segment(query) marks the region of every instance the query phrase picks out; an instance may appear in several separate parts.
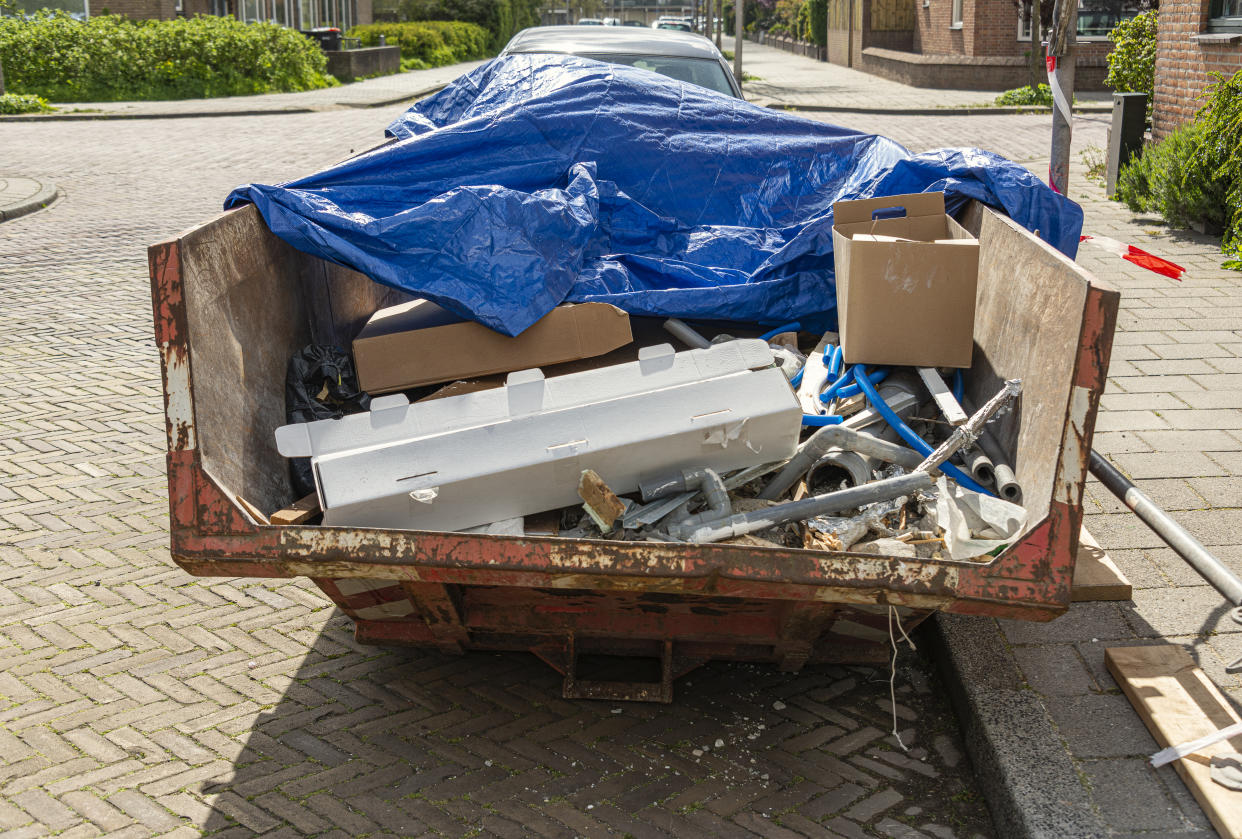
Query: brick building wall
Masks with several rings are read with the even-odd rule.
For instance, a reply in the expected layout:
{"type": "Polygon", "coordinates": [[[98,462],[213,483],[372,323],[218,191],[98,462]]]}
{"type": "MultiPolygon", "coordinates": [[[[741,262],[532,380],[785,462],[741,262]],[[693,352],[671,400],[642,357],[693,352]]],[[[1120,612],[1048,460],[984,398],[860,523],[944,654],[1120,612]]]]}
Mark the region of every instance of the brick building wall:
{"type": "Polygon", "coordinates": [[[134,19],[155,19],[166,20],[176,17],[176,0],[97,0],[91,4],[92,14],[101,14],[105,13],[118,14],[134,19]]]}
{"type": "MultiPolygon", "coordinates": [[[[925,55],[983,57],[1027,57],[1031,48],[1031,41],[1018,39],[1018,12],[1013,0],[963,0],[962,28],[951,28],[952,0],[931,0],[926,8],[919,2],[916,29],[914,33],[914,51],[925,55]]],[[[1102,90],[1106,69],[1106,58],[1112,46],[1109,41],[1079,41],[1076,47],[1077,67],[1076,87],[1081,90],[1102,90]]],[[[973,74],[978,77],[975,85],[981,89],[1006,89],[1012,79],[1021,77],[1018,85],[1026,84],[1029,75],[1010,69],[1002,72],[996,79],[984,78],[982,65],[954,73],[955,87],[970,87],[969,76],[973,74]]],[[[943,70],[939,77],[948,79],[947,70],[943,70]]]]}
{"type": "Polygon", "coordinates": [[[1200,98],[1211,80],[1210,73],[1214,71],[1231,76],[1242,68],[1242,38],[1225,38],[1218,40],[1207,40],[1200,38],[1206,33],[1209,14],[1209,0],[1163,0],[1160,7],[1155,75],[1155,89],[1153,113],[1153,135],[1159,139],[1190,119],[1202,104],[1200,98]]]}

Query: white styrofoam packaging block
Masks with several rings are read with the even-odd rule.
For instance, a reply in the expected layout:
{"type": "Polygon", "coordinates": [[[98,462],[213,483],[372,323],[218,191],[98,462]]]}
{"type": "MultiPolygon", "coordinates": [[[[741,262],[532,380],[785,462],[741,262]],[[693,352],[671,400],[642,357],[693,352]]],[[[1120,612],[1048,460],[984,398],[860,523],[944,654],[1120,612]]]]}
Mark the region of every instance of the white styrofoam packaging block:
{"type": "Polygon", "coordinates": [[[577,489],[582,470],[594,469],[617,494],[635,491],[640,481],[691,467],[708,467],[720,472],[786,459],[796,451],[802,410],[764,341],[750,339],[677,353],[668,344],[641,349],[638,361],[547,379],[537,369],[510,374],[504,387],[411,404],[400,393],[373,399],[371,412],[276,429],[276,443],[282,456],[311,456],[326,525],[453,531],[579,503],[577,489]]]}

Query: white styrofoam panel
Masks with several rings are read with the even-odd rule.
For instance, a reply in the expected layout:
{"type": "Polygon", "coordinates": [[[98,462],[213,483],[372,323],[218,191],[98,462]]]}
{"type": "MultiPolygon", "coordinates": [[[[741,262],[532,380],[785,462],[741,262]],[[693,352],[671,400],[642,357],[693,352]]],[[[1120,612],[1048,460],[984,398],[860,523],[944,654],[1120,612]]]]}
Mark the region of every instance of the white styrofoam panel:
{"type": "Polygon", "coordinates": [[[675,354],[668,345],[642,349],[639,361],[548,379],[535,370],[512,374],[505,387],[410,405],[401,395],[376,399],[370,413],[277,429],[278,448],[287,456],[312,456],[326,525],[456,530],[574,504],[581,470],[592,468],[618,493],[634,491],[640,480],[693,466],[726,471],[790,457],[796,447],[802,411],[764,342],[746,339],[675,354]]]}

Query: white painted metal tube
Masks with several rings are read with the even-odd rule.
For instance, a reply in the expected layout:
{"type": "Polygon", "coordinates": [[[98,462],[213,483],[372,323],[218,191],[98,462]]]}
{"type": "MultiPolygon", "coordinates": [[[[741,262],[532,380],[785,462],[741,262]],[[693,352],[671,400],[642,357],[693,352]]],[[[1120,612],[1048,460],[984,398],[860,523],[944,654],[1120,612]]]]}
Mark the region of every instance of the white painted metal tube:
{"type": "Polygon", "coordinates": [[[1092,450],[1089,457],[1089,470],[1105,487],[1128,507],[1154,532],[1175,551],[1227,600],[1235,606],[1242,605],[1242,580],[1218,558],[1211,553],[1195,538],[1102,456],[1092,450]]]}

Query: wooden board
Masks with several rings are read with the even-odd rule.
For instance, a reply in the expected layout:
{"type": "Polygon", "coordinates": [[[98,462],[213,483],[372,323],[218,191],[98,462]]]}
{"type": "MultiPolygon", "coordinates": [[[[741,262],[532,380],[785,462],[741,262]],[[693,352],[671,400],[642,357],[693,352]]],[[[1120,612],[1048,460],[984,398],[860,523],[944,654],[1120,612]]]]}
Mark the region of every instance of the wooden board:
{"type": "MultiPolygon", "coordinates": [[[[1206,735],[1242,720],[1219,690],[1195,664],[1189,653],[1182,647],[1170,645],[1106,648],[1105,664],[1153,736],[1162,747],[1180,744],[1206,735]]],[[[1211,756],[1220,752],[1242,751],[1242,736],[1212,745],[1174,762],[1174,766],[1222,837],[1229,839],[1242,839],[1242,792],[1228,790],[1210,779],[1209,763],[1211,756]]]]}
{"type": "Polygon", "coordinates": [[[1132,587],[1128,580],[1098,543],[1085,528],[1081,529],[1073,577],[1071,598],[1072,602],[1105,601],[1123,601],[1132,599],[1132,587]]]}
{"type": "Polygon", "coordinates": [[[311,493],[288,507],[273,513],[270,518],[270,523],[274,525],[291,525],[303,523],[319,513],[320,506],[317,494],[311,493]]]}

